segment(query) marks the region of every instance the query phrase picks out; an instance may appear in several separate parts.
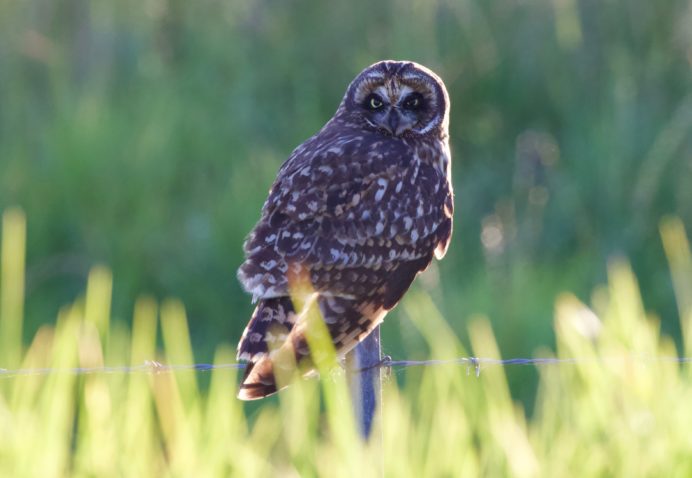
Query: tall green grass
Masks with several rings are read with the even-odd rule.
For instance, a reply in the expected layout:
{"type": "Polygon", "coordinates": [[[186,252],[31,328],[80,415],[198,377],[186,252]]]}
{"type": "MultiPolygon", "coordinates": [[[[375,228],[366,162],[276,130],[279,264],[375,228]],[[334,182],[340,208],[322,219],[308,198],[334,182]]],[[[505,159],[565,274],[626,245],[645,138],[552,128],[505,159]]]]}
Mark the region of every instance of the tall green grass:
{"type": "MultiPolygon", "coordinates": [[[[234,275],[243,258],[242,241],[254,224],[281,162],[333,114],[350,80],[366,65],[384,58],[412,59],[433,68],[445,80],[451,99],[450,133],[455,191],[455,231],[447,257],[437,264],[440,280],[428,289],[455,332],[468,345],[464,318],[479,311],[488,316],[501,349],[511,355],[526,355],[539,346],[554,346],[550,325],[554,296],[566,289],[585,299],[596,284],[606,281],[606,260],[615,253],[627,256],[640,281],[646,303],[659,312],[665,332],[677,335],[677,316],[657,227],[659,218],[670,213],[692,225],[692,96],[689,84],[692,48],[690,0],[351,0],[347,2],[252,0],[0,0],[0,210],[18,204],[28,213],[25,342],[45,323],[53,321],[55,305],[70,302],[84,289],[91,264],[104,263],[113,271],[112,320],[127,320],[140,293],[181,298],[191,319],[190,336],[200,360],[210,361],[219,342],[239,337],[253,308],[234,275]]],[[[414,338],[393,314],[384,324],[387,353],[401,357],[414,338]]],[[[535,373],[526,367],[508,377],[526,405],[534,402],[535,373]]]]}
{"type": "MultiPolygon", "coordinates": [[[[55,324],[41,327],[26,350],[21,345],[24,269],[25,218],[19,210],[8,210],[3,216],[0,336],[0,366],[10,369],[52,369],[52,373],[29,375],[0,374],[0,476],[210,476],[308,476],[351,477],[388,476],[518,476],[629,476],[692,476],[692,406],[692,368],[673,359],[681,353],[692,356],[692,260],[683,225],[677,218],[663,221],[661,231],[676,288],[684,340],[680,353],[670,338],[660,335],[658,319],[645,311],[634,275],[625,261],[610,263],[608,283],[595,291],[589,306],[567,293],[557,299],[555,309],[556,352],[542,350],[538,356],[581,359],[577,363],[541,366],[535,414],[529,419],[510,394],[506,375],[514,369],[483,365],[478,376],[461,366],[434,366],[397,370],[385,381],[382,413],[371,444],[358,439],[342,374],[337,369],[320,380],[299,381],[273,399],[253,406],[235,400],[236,372],[234,368],[214,368],[208,386],[199,386],[200,372],[157,372],[154,365],[148,372],[73,374],[71,368],[144,363],[155,360],[171,364],[194,364],[184,305],[172,299],[160,304],[142,297],[135,306],[131,330],[110,319],[112,278],[105,268],[93,268],[85,295],[60,311],[55,324]]],[[[419,292],[402,303],[404,320],[427,345],[432,359],[465,356],[500,357],[488,320],[479,317],[468,326],[473,350],[465,351],[429,297],[419,292]]],[[[234,363],[234,354],[228,344],[216,350],[215,364],[234,363]]]]}

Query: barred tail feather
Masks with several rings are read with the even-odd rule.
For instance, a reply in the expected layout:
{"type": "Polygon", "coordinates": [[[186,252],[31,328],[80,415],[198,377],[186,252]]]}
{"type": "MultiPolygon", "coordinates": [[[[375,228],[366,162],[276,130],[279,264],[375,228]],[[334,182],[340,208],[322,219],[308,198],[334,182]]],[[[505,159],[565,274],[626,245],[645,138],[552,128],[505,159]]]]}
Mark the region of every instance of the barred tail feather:
{"type": "Polygon", "coordinates": [[[274,375],[274,365],[270,356],[284,345],[289,334],[295,323],[296,317],[290,297],[278,297],[260,300],[247,327],[244,332],[238,347],[238,359],[248,361],[238,394],[238,398],[245,400],[252,400],[261,398],[275,393],[278,389],[274,375]]]}
{"type": "MultiPolygon", "coordinates": [[[[286,387],[295,376],[294,372],[298,366],[298,375],[307,376],[314,372],[304,328],[296,323],[297,317],[288,298],[273,298],[260,301],[239,346],[238,357],[249,361],[238,392],[238,398],[242,400],[255,400],[271,395],[286,387]],[[286,325],[290,326],[290,332],[286,334],[286,325]],[[283,333],[277,333],[277,329],[281,329],[283,333]]],[[[367,335],[383,320],[386,310],[381,304],[331,296],[318,298],[320,311],[331,335],[338,356],[342,357],[367,335]]]]}
{"type": "Polygon", "coordinates": [[[254,400],[263,398],[276,393],[278,389],[273,371],[273,364],[270,358],[266,357],[256,362],[252,362],[248,363],[237,395],[240,400],[254,400]]]}
{"type": "Polygon", "coordinates": [[[247,326],[238,345],[237,359],[255,362],[261,357],[266,355],[272,350],[281,346],[295,323],[296,317],[290,297],[278,297],[276,298],[263,299],[259,301],[250,321],[247,326]]]}
{"type": "MultiPolygon", "coordinates": [[[[243,400],[254,400],[273,394],[288,384],[292,377],[292,373],[287,375],[284,371],[293,371],[298,364],[301,374],[305,375],[313,370],[303,324],[299,319],[288,296],[260,300],[240,342],[238,350],[238,359],[249,361],[237,397],[243,400]],[[281,377],[277,386],[276,371],[281,377]]],[[[395,306],[409,287],[418,272],[426,267],[432,259],[432,253],[417,260],[402,264],[398,270],[398,274],[381,287],[375,290],[372,296],[361,299],[319,294],[317,302],[336,349],[337,355],[341,358],[352,349],[382,321],[388,310],[395,306]]]]}

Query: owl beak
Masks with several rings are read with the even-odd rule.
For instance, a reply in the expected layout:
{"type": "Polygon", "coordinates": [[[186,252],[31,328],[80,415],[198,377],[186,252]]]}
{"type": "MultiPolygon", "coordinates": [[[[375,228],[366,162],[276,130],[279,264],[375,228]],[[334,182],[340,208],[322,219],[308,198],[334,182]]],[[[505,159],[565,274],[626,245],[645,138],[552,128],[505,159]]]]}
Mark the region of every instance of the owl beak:
{"type": "Polygon", "coordinates": [[[386,129],[393,135],[398,136],[402,132],[401,127],[402,119],[400,113],[394,107],[388,114],[386,121],[386,129]]]}

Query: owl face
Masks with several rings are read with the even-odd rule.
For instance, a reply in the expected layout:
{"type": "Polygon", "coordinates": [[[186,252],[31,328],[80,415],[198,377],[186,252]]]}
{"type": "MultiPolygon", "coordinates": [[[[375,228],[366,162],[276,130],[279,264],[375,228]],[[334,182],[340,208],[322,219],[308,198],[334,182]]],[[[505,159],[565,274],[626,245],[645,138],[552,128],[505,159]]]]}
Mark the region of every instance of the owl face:
{"type": "Polygon", "coordinates": [[[338,113],[348,116],[352,122],[364,123],[366,127],[375,129],[385,134],[399,137],[436,134],[447,134],[449,99],[443,84],[439,77],[425,67],[412,62],[382,61],[367,68],[356,77],[349,87],[338,113]]]}

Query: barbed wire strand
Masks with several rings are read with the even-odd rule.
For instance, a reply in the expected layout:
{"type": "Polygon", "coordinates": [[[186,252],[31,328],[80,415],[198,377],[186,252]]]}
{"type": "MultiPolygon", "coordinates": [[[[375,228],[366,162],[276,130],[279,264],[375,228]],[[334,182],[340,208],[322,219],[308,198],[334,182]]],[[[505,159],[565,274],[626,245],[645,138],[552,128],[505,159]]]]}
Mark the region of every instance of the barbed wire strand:
{"type": "MultiPolygon", "coordinates": [[[[692,357],[633,355],[622,355],[624,356],[580,358],[515,358],[503,359],[472,357],[463,357],[448,359],[416,360],[394,360],[386,355],[377,365],[352,371],[358,373],[373,368],[399,368],[450,365],[466,365],[468,375],[472,367],[478,377],[483,366],[521,366],[574,365],[584,363],[605,362],[629,360],[648,362],[663,362],[692,363],[692,357]]],[[[156,361],[146,361],[139,365],[108,366],[96,367],[56,368],[0,369],[0,379],[28,376],[45,376],[53,374],[91,375],[96,374],[165,373],[185,371],[204,372],[220,369],[245,369],[246,363],[211,364],[207,363],[189,364],[166,364],[156,361]]]]}

